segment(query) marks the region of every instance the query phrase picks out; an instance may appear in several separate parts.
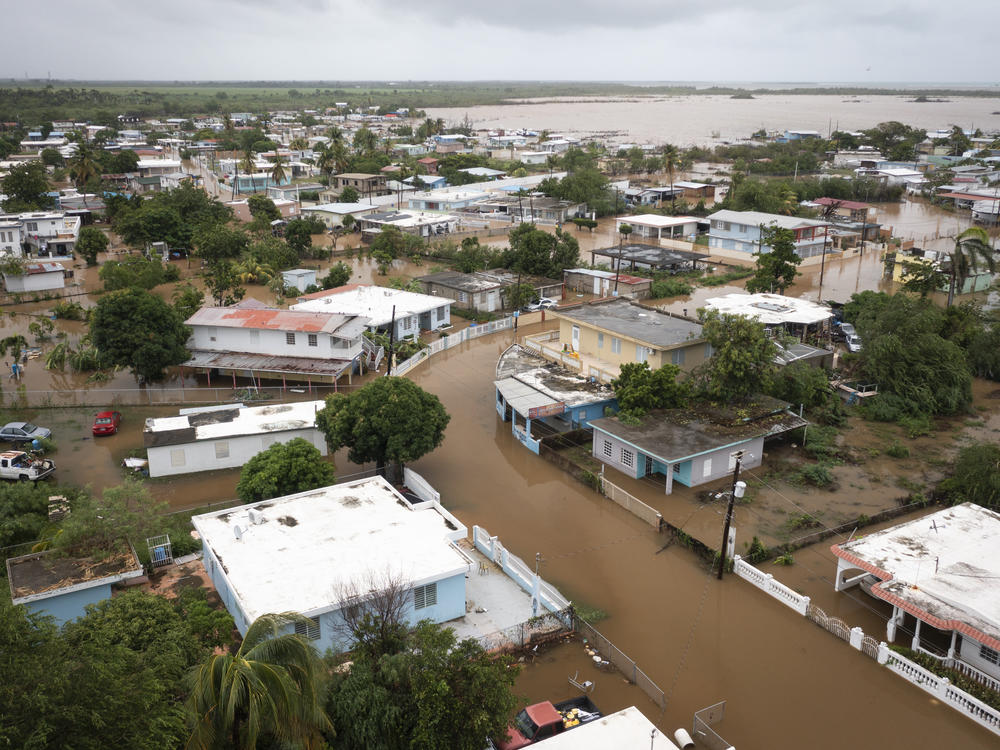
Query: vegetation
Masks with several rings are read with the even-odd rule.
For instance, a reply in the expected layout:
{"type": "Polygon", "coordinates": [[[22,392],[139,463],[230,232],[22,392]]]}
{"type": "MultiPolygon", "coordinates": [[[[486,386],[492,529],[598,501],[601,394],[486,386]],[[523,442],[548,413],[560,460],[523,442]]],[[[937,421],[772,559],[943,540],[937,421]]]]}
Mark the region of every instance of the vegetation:
{"type": "Polygon", "coordinates": [[[699,367],[696,374],[701,391],[711,399],[729,403],[745,401],[754,394],[763,392],[775,368],[776,345],[766,336],[764,326],[757,321],[740,315],[707,311],[702,314],[703,326],[702,335],[712,347],[712,357],[699,367]]]}
{"type": "Polygon", "coordinates": [[[172,282],[179,280],[179,272],[176,266],[166,265],[158,258],[149,258],[139,255],[130,255],[119,261],[108,261],[101,266],[99,276],[104,285],[105,290],[110,291],[122,289],[138,289],[149,290],[163,283],[172,282]]]}
{"type": "Polygon", "coordinates": [[[426,392],[410,380],[398,377],[383,377],[372,381],[350,394],[337,393],[326,398],[326,407],[317,413],[317,426],[324,433],[330,450],[349,447],[349,460],[357,464],[375,462],[379,472],[396,484],[402,481],[402,463],[416,460],[440,445],[450,418],[437,396],[426,392]]]}
{"type": "Polygon", "coordinates": [[[980,267],[988,270],[992,273],[996,271],[995,252],[990,239],[986,231],[980,227],[970,227],[959,234],[956,238],[954,247],[950,254],[949,271],[948,276],[949,280],[947,305],[951,308],[956,290],[961,290],[970,275],[979,271],[980,267]]]}
{"type": "Polygon", "coordinates": [[[747,281],[745,289],[750,293],[775,291],[783,295],[787,287],[791,285],[799,273],[797,269],[802,260],[795,250],[793,231],[773,226],[761,229],[761,244],[770,247],[770,252],[758,252],[754,254],[757,259],[755,275],[747,281]]]}
{"type": "Polygon", "coordinates": [[[577,266],[579,262],[579,243],[572,235],[559,229],[553,234],[538,229],[535,224],[523,223],[510,231],[509,235],[510,251],[505,255],[504,266],[525,274],[561,279],[563,270],[577,266]]]}
{"type": "Polygon", "coordinates": [[[687,382],[677,382],[681,370],[677,365],[666,364],[656,370],[651,370],[647,362],[639,363],[630,362],[622,364],[619,376],[611,382],[620,410],[620,416],[623,421],[638,422],[649,410],[685,407],[690,397],[690,388],[687,382]]]}
{"type": "Polygon", "coordinates": [[[93,266],[97,265],[97,258],[99,253],[106,251],[109,244],[108,236],[95,227],[87,226],[80,229],[78,240],[75,247],[76,251],[86,262],[88,266],[93,266]]]}
{"type": "Polygon", "coordinates": [[[55,200],[48,194],[52,189],[48,179],[45,167],[40,161],[33,161],[13,166],[0,183],[0,193],[7,195],[3,203],[3,210],[9,212],[20,212],[49,209],[55,206],[55,200]]]}
{"type": "Polygon", "coordinates": [[[253,457],[243,466],[236,490],[237,495],[245,504],[328,486],[335,482],[334,466],[324,460],[319,450],[303,438],[296,438],[286,443],[276,443],[253,457]]]}
{"type": "Polygon", "coordinates": [[[352,273],[351,267],[341,261],[330,268],[327,274],[321,281],[323,289],[333,289],[347,284],[351,277],[352,273]]]}
{"type": "Polygon", "coordinates": [[[148,380],[156,380],[163,376],[165,368],[183,362],[187,356],[186,343],[190,333],[175,309],[158,297],[141,289],[130,288],[109,293],[99,299],[91,317],[90,336],[102,362],[129,368],[136,376],[148,380]]]}
{"type": "Polygon", "coordinates": [[[951,476],[942,482],[940,488],[950,503],[972,502],[996,510],[1000,510],[1000,446],[990,443],[979,443],[964,447],[958,453],[951,476]]]}

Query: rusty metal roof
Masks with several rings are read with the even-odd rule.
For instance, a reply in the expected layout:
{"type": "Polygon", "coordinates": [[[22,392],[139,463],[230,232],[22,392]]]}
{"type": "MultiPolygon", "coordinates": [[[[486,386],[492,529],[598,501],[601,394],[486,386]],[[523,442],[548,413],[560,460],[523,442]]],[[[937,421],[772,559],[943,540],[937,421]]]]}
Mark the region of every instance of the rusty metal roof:
{"type": "Polygon", "coordinates": [[[189,325],[201,325],[239,328],[335,334],[340,337],[355,338],[363,332],[368,319],[361,316],[337,313],[300,311],[268,308],[262,309],[254,309],[230,307],[206,307],[199,310],[185,322],[189,325]]]}

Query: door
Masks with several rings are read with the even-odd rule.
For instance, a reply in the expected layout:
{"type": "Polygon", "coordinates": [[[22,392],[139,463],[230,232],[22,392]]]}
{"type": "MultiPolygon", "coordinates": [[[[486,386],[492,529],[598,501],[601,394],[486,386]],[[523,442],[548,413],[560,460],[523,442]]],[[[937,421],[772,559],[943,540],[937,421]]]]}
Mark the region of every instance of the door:
{"type": "Polygon", "coordinates": [[[593,285],[593,294],[599,296],[601,293],[601,285],[602,281],[601,277],[596,277],[595,275],[593,285]]]}
{"type": "Polygon", "coordinates": [[[574,325],[572,328],[572,348],[574,352],[579,352],[580,338],[580,330],[579,326],[574,325]]]}

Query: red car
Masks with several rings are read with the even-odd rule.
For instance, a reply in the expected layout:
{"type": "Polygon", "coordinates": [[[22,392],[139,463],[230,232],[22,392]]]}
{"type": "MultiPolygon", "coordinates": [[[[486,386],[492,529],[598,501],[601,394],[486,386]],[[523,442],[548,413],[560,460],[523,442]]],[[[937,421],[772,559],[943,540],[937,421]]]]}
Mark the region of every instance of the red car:
{"type": "Polygon", "coordinates": [[[117,433],[122,419],[121,413],[117,411],[104,411],[96,414],[92,428],[93,436],[110,435],[117,433]]]}

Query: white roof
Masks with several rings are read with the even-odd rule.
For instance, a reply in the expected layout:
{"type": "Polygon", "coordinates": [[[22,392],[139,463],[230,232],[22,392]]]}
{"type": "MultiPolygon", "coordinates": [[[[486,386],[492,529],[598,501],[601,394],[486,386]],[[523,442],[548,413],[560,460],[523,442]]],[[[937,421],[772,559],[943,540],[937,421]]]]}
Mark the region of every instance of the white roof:
{"type": "Polygon", "coordinates": [[[424,313],[451,304],[455,301],[438,295],[428,295],[385,287],[359,284],[347,286],[302,298],[300,302],[291,306],[291,310],[359,315],[370,319],[367,325],[377,327],[389,324],[392,319],[394,306],[396,318],[424,313]]]}
{"type": "Polygon", "coordinates": [[[880,585],[886,592],[941,620],[963,622],[994,639],[1000,639],[1000,588],[995,584],[1000,577],[1000,514],[972,503],[964,503],[833,547],[838,556],[881,571],[879,576],[893,583],[880,585]]]}
{"type": "Polygon", "coordinates": [[[547,750],[606,750],[610,748],[619,748],[623,750],[677,750],[677,746],[645,717],[638,708],[633,706],[584,724],[556,735],[540,744],[547,750]]]}
{"type": "MultiPolygon", "coordinates": [[[[246,435],[255,435],[310,428],[315,427],[315,414],[326,406],[323,400],[264,406],[239,408],[237,416],[231,420],[209,421],[202,423],[204,418],[198,418],[204,410],[173,417],[147,418],[144,427],[145,433],[158,433],[188,429],[194,425],[194,438],[190,442],[246,435]]],[[[226,409],[218,409],[215,414],[225,414],[226,409]]]]}
{"type": "Polygon", "coordinates": [[[662,228],[667,227],[679,226],[692,223],[697,223],[700,219],[690,216],[665,216],[654,214],[642,214],[644,215],[631,216],[617,219],[618,223],[627,223],[631,225],[639,225],[662,228]]]}
{"type": "Polygon", "coordinates": [[[177,160],[165,159],[152,159],[150,160],[139,160],[137,163],[137,169],[161,167],[166,167],[181,168],[181,162],[177,160]]]}
{"type": "Polygon", "coordinates": [[[466,537],[467,529],[439,505],[426,502],[411,504],[381,477],[373,477],[193,517],[192,523],[220,563],[242,610],[251,622],[264,613],[294,611],[310,617],[339,608],[344,587],[354,583],[363,587],[369,578],[399,577],[411,585],[421,585],[468,571],[468,563],[451,541],[466,537]],[[251,524],[250,509],[261,515],[262,523],[251,524]],[[235,527],[242,531],[238,539],[235,527]]]}
{"type": "Polygon", "coordinates": [[[828,226],[829,222],[753,211],[736,211],[724,209],[713,213],[707,217],[711,221],[725,221],[755,226],[773,224],[781,228],[791,229],[803,227],[815,227],[828,226]]]}
{"type": "Polygon", "coordinates": [[[756,319],[766,325],[774,325],[783,323],[814,324],[831,318],[834,314],[829,307],[800,298],[767,293],[748,294],[744,293],[733,293],[720,297],[710,298],[705,301],[705,308],[723,313],[737,314],[756,319]]]}
{"type": "Polygon", "coordinates": [[[913,169],[894,167],[888,168],[879,168],[875,170],[882,174],[899,177],[912,176],[917,176],[921,177],[924,175],[920,171],[913,169]]]}
{"type": "Polygon", "coordinates": [[[673,184],[674,187],[679,187],[693,189],[708,187],[712,187],[710,184],[697,182],[687,181],[675,181],[673,184]]]}
{"type": "Polygon", "coordinates": [[[373,211],[378,210],[379,206],[374,204],[357,202],[334,202],[303,208],[303,213],[314,212],[323,212],[341,215],[352,214],[365,211],[373,211]]]}
{"type": "Polygon", "coordinates": [[[531,409],[558,404],[558,400],[547,395],[533,387],[513,377],[508,377],[494,383],[506,402],[519,414],[527,414],[531,409]]]}

